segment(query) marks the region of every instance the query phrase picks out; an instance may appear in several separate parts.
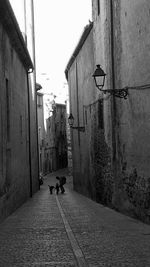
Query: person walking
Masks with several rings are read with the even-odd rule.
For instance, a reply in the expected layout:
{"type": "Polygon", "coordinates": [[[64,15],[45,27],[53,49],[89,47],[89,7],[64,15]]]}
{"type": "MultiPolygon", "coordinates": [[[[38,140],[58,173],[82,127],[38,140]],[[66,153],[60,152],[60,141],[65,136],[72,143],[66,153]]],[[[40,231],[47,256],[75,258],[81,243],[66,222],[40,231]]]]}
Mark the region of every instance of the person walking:
{"type": "Polygon", "coordinates": [[[64,187],[64,184],[66,184],[66,177],[65,176],[61,176],[61,177],[56,176],[56,179],[59,180],[59,187],[61,191],[61,192],[63,195],[65,191],[64,187]]]}

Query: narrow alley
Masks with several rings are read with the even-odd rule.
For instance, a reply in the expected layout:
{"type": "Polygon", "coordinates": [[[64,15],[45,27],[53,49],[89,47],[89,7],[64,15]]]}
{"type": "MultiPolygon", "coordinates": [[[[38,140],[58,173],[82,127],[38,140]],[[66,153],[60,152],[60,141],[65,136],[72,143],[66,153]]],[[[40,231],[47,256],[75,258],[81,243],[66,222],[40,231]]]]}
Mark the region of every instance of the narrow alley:
{"type": "Polygon", "coordinates": [[[105,207],[83,196],[72,190],[72,178],[66,169],[63,169],[46,176],[40,190],[29,200],[1,223],[0,232],[0,267],[14,267],[35,266],[88,266],[92,267],[105,266],[127,266],[146,267],[150,266],[150,226],[105,207]],[[64,195],[60,194],[58,196],[54,193],[50,196],[48,185],[55,185],[57,175],[66,175],[67,179],[66,190],[64,195]]]}

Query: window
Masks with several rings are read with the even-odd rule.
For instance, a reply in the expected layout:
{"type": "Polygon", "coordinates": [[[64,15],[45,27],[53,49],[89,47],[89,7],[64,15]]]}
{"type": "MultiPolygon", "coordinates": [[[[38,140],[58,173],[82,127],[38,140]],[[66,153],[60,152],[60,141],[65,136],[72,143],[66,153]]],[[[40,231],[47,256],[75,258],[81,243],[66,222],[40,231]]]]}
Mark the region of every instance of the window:
{"type": "Polygon", "coordinates": [[[11,141],[10,140],[10,99],[9,84],[8,79],[6,79],[5,83],[6,81],[6,122],[7,126],[6,124],[7,130],[7,142],[11,141]]]}
{"type": "Polygon", "coordinates": [[[99,16],[100,12],[100,0],[97,0],[97,13],[99,16]]]}
{"type": "Polygon", "coordinates": [[[87,126],[87,110],[85,110],[85,123],[87,126]]]}
{"type": "Polygon", "coordinates": [[[100,129],[104,129],[104,125],[103,114],[103,100],[101,100],[103,99],[99,100],[98,105],[98,126],[100,129]]]}
{"type": "Polygon", "coordinates": [[[23,132],[23,118],[21,114],[20,117],[20,134],[21,142],[22,144],[23,132]]]}

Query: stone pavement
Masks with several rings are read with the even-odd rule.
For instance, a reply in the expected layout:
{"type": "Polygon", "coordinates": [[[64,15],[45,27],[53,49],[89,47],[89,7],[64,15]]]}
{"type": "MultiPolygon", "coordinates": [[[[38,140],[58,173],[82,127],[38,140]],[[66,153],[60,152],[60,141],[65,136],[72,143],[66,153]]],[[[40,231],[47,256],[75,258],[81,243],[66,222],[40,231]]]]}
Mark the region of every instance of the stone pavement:
{"type": "Polygon", "coordinates": [[[49,266],[57,267],[78,266],[96,267],[100,266],[109,267],[120,267],[124,266],[129,267],[150,267],[150,226],[105,207],[77,193],[72,190],[72,180],[71,176],[67,176],[67,184],[65,187],[66,191],[64,195],[50,195],[47,184],[55,185],[56,181],[55,176],[65,174],[66,170],[61,171],[47,175],[43,185],[40,191],[36,193],[33,197],[6,219],[0,226],[0,267],[49,266]]]}

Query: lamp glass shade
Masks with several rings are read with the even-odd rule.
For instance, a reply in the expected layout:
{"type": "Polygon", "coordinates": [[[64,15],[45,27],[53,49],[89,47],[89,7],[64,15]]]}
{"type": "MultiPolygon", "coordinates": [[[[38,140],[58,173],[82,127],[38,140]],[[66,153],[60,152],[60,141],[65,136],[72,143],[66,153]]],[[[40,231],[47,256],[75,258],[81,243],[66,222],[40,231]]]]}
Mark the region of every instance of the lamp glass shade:
{"type": "Polygon", "coordinates": [[[93,75],[96,87],[99,89],[102,89],[104,87],[105,79],[106,74],[105,73],[100,66],[101,65],[97,65],[97,67],[93,75]]]}
{"type": "Polygon", "coordinates": [[[71,112],[68,118],[68,122],[71,128],[73,126],[74,122],[74,118],[72,114],[71,112]]]}

